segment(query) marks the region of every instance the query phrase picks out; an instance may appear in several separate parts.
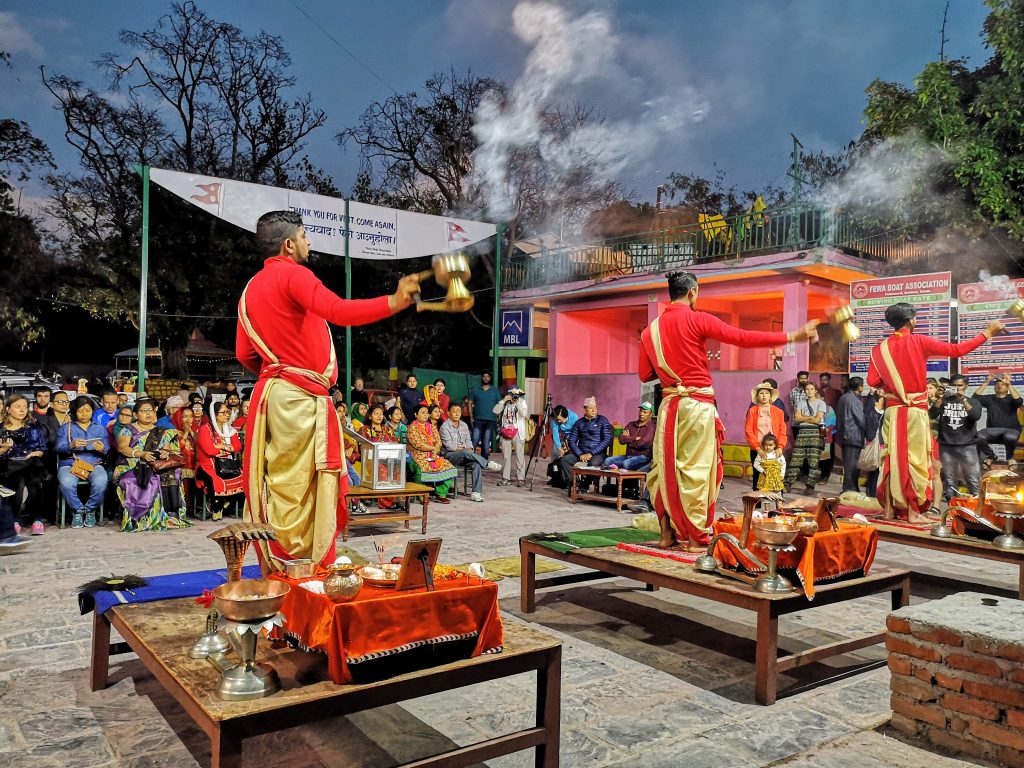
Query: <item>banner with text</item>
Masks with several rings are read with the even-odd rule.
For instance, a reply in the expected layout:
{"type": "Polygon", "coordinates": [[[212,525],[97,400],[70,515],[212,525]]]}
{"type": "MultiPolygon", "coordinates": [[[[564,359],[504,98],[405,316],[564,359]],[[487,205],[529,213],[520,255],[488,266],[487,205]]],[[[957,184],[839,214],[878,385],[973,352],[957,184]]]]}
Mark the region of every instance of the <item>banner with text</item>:
{"type": "MultiPolygon", "coordinates": [[[[851,305],[855,313],[855,320],[861,331],[860,339],[850,343],[849,356],[850,374],[864,376],[868,370],[871,349],[889,335],[892,330],[884,318],[885,308],[894,303],[903,302],[912,304],[917,311],[915,332],[948,342],[950,338],[951,314],[950,308],[951,290],[951,271],[894,277],[878,278],[850,283],[851,305]]],[[[947,357],[928,360],[929,376],[949,376],[950,362],[947,357]]]]}
{"type": "Polygon", "coordinates": [[[1007,314],[1008,307],[1019,297],[1024,297],[1024,279],[1008,280],[1004,278],[1001,282],[962,284],[958,286],[958,317],[959,339],[966,340],[974,337],[985,329],[991,320],[1000,319],[1006,324],[1007,332],[989,341],[983,346],[960,359],[960,372],[966,376],[971,386],[976,386],[984,382],[989,373],[1010,373],[1012,382],[1016,386],[1024,386],[1024,324],[1007,314]]]}
{"type": "Polygon", "coordinates": [[[302,216],[313,251],[334,255],[344,255],[346,235],[349,239],[349,254],[352,258],[371,259],[408,259],[459,250],[495,235],[495,224],[398,210],[353,201],[349,202],[349,222],[345,221],[345,201],[339,198],[238,181],[151,168],[150,177],[152,181],[188,202],[238,227],[253,232],[258,218],[270,210],[293,209],[302,216]]]}

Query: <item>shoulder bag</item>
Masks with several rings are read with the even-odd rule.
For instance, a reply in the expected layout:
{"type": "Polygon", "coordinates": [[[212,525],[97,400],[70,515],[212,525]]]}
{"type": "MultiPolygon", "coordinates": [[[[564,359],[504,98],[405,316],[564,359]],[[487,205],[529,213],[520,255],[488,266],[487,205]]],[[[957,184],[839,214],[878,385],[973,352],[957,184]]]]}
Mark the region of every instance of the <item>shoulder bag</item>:
{"type": "MultiPolygon", "coordinates": [[[[70,469],[71,473],[80,479],[87,481],[95,467],[93,464],[81,459],[72,451],[73,462],[70,469]]],[[[71,422],[69,421],[67,427],[69,448],[72,444],[71,437],[71,422]]]]}

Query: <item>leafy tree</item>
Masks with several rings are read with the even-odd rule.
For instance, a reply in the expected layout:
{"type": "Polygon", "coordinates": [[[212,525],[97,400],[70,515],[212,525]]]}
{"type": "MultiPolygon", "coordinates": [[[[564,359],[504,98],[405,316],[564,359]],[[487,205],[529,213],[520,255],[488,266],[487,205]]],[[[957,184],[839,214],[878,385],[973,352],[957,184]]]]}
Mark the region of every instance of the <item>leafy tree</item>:
{"type": "MultiPolygon", "coordinates": [[[[312,107],[310,95],[288,100],[295,80],[288,73],[290,59],[281,39],[264,33],[249,37],[233,26],[210,18],[192,2],[177,3],[147,31],[123,31],[119,37],[127,52],[105,54],[100,65],[109,86],[124,91],[124,103],[115,102],[67,75],[42,76],[64,118],[66,139],[79,153],[82,173],[52,175],[56,213],[69,233],[70,261],[84,278],[62,287],[61,297],[99,316],[138,323],[140,184],[132,169],[136,163],[254,182],[325,189],[324,175],[301,157],[304,139],[325,121],[324,113],[312,107]]],[[[186,347],[192,327],[215,328],[208,318],[233,314],[238,293],[255,268],[248,236],[218,223],[199,210],[153,188],[150,226],[149,328],[159,337],[166,376],[187,377],[186,347]]]]}

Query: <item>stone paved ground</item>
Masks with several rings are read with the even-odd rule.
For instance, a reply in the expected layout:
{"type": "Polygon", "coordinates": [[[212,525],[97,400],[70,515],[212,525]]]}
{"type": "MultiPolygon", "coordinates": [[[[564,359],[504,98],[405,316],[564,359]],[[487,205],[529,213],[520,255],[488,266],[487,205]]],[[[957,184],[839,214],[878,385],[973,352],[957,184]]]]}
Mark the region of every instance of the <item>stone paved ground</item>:
{"type": "MultiPolygon", "coordinates": [[[[646,593],[630,581],[611,579],[541,592],[537,612],[525,618],[518,613],[518,579],[499,581],[504,620],[532,622],[564,641],[561,765],[626,768],[759,766],[948,768],[979,763],[949,757],[900,739],[888,727],[888,672],[883,668],[851,675],[850,664],[884,657],[880,646],[806,669],[780,683],[798,688],[769,709],[752,703],[754,633],[751,613],[668,592],[646,593]]],[[[91,617],[78,615],[75,586],[101,574],[132,572],[153,575],[223,566],[221,551],[204,537],[219,524],[207,522],[185,531],[128,535],[108,526],[92,530],[51,530],[24,554],[0,558],[0,765],[10,768],[208,766],[208,740],[132,655],[113,660],[110,688],[92,694],[87,679],[91,617]]],[[[391,765],[532,723],[533,677],[522,675],[246,742],[244,763],[269,767],[330,766],[369,768],[391,765]]],[[[571,505],[555,490],[497,489],[490,477],[484,505],[461,500],[444,508],[433,504],[429,534],[443,537],[442,561],[452,563],[516,555],[518,536],[537,530],[569,530],[625,524],[629,517],[601,504],[571,505]]],[[[926,551],[882,543],[876,562],[910,567],[931,577],[915,581],[915,592],[933,597],[957,590],[957,583],[934,577],[952,573],[972,583],[971,589],[1014,595],[1017,574],[1012,567],[964,558],[942,558],[926,551]]],[[[880,630],[887,610],[887,596],[813,610],[781,619],[782,645],[792,651],[804,643],[880,630]]],[[[501,768],[533,765],[529,752],[490,761],[501,768]]],[[[359,528],[349,545],[366,555],[372,554],[368,528],[359,528]]],[[[729,479],[723,505],[732,510],[744,485],[729,479]]],[[[377,530],[397,552],[409,534],[377,530]]]]}

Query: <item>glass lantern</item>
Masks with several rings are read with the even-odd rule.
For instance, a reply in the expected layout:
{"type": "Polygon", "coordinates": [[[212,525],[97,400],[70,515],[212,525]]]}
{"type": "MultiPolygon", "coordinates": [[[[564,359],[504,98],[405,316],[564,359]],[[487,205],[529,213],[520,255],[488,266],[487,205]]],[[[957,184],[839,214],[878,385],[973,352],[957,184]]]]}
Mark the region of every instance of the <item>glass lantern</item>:
{"type": "Polygon", "coordinates": [[[361,486],[375,490],[400,490],[405,488],[406,448],[403,443],[374,443],[368,442],[360,442],[361,464],[361,486]]]}

